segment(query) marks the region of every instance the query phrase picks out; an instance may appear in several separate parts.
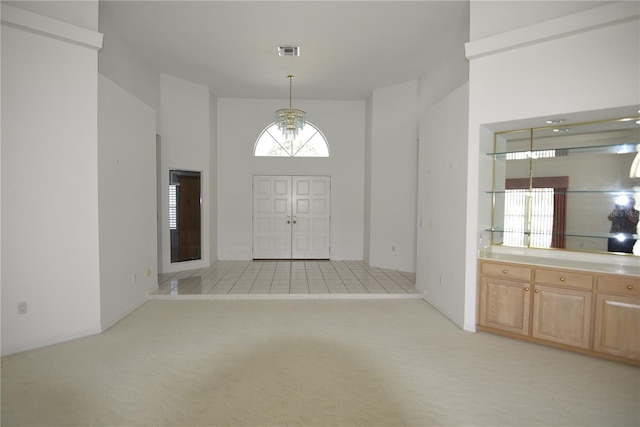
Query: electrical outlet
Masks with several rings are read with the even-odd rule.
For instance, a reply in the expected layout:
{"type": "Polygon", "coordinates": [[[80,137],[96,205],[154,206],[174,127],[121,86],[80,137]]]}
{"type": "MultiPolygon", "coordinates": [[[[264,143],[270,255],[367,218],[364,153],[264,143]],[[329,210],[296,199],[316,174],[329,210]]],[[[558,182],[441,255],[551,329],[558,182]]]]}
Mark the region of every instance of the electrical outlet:
{"type": "Polygon", "coordinates": [[[27,302],[19,302],[18,305],[18,314],[27,314],[27,302]]]}
{"type": "Polygon", "coordinates": [[[132,283],[135,284],[136,282],[136,276],[135,272],[132,276],[132,283]]]}

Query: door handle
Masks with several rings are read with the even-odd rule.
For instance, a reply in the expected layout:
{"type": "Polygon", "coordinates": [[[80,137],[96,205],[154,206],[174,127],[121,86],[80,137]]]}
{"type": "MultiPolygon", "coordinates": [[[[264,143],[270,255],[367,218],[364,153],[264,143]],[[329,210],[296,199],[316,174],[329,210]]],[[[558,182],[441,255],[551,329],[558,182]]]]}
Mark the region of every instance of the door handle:
{"type": "Polygon", "coordinates": [[[293,224],[296,224],[297,222],[295,214],[292,218],[293,218],[293,224]]]}
{"type": "Polygon", "coordinates": [[[290,221],[291,216],[289,215],[287,215],[287,224],[290,224],[291,223],[291,219],[290,221]]]}

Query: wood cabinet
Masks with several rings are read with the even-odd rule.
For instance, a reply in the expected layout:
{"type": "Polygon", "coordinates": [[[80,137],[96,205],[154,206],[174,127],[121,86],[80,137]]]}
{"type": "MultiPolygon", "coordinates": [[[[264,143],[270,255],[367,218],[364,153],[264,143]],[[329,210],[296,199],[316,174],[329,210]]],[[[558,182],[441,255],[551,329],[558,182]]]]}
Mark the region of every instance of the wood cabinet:
{"type": "Polygon", "coordinates": [[[529,334],[530,308],[530,297],[529,297],[531,274],[531,268],[502,264],[484,263],[482,267],[482,277],[480,283],[480,296],[479,319],[481,324],[491,327],[514,333],[525,335],[529,334]]]}
{"type": "Polygon", "coordinates": [[[592,296],[591,292],[535,284],[532,337],[587,349],[590,343],[591,319],[591,304],[592,296]]]}
{"type": "Polygon", "coordinates": [[[636,360],[640,360],[640,278],[634,277],[608,276],[600,276],[598,280],[597,287],[594,344],[594,350],[602,353],[636,360]]]}
{"type": "Polygon", "coordinates": [[[532,335],[533,337],[582,348],[588,348],[590,343],[593,275],[553,269],[535,268],[532,335]]]}
{"type": "Polygon", "coordinates": [[[479,264],[478,323],[480,330],[506,335],[531,341],[640,365],[640,277],[616,275],[544,266],[482,260],[479,264]]]}
{"type": "Polygon", "coordinates": [[[529,330],[530,309],[529,284],[525,282],[504,280],[490,277],[484,277],[481,283],[480,320],[481,324],[511,332],[526,335],[529,330]]]}

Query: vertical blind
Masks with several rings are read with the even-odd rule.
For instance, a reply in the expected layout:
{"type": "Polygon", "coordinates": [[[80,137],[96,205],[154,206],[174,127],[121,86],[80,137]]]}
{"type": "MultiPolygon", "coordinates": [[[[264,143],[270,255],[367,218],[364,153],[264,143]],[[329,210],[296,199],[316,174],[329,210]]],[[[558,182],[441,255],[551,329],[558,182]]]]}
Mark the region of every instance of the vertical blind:
{"type": "Polygon", "coordinates": [[[566,200],[566,191],[568,187],[568,177],[563,176],[559,177],[536,177],[531,181],[527,178],[506,179],[504,226],[503,242],[507,245],[546,248],[565,248],[566,200]]]}
{"type": "Polygon", "coordinates": [[[547,248],[551,247],[553,231],[554,205],[554,188],[535,188],[531,190],[516,189],[512,190],[506,190],[505,203],[505,224],[504,243],[508,245],[547,248]]]}
{"type": "Polygon", "coordinates": [[[169,185],[169,224],[170,230],[175,230],[177,227],[177,185],[169,185]]]}

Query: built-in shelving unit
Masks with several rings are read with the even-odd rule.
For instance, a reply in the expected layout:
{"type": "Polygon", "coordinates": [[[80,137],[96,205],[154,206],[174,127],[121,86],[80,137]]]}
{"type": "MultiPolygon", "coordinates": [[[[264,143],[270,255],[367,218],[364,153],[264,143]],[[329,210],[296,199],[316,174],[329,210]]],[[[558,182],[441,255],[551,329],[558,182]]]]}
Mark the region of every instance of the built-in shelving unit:
{"type": "Polygon", "coordinates": [[[611,230],[610,214],[616,211],[620,198],[629,206],[635,198],[640,206],[640,177],[634,176],[634,170],[640,171],[640,117],[627,117],[588,123],[568,124],[560,120],[547,126],[495,133],[493,150],[485,155],[493,159],[493,185],[484,192],[491,196],[491,225],[483,230],[490,233],[492,245],[511,245],[519,247],[551,248],[581,251],[608,252],[611,248],[609,239],[639,239],[638,232],[621,234],[611,230]],[[544,243],[532,237],[547,235],[544,243]],[[547,190],[546,196],[540,196],[541,189],[547,190]]]}

